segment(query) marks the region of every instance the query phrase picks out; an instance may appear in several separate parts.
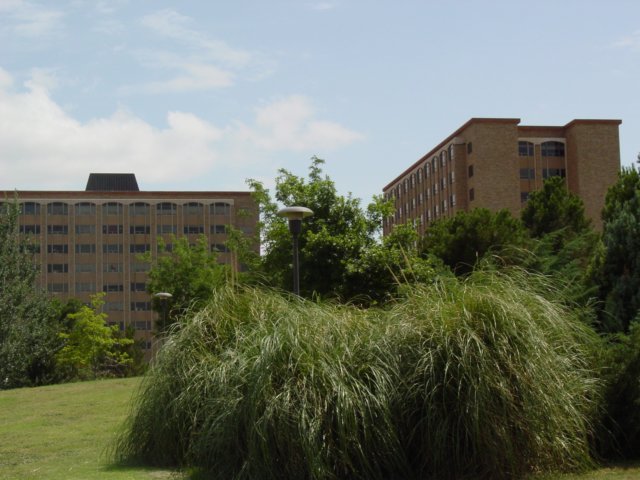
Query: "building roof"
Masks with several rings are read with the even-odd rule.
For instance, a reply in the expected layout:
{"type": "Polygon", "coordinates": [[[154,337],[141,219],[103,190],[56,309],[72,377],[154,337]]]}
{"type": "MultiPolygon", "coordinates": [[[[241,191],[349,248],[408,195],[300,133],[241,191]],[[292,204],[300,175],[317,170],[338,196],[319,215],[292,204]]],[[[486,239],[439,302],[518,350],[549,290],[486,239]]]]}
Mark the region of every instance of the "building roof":
{"type": "Polygon", "coordinates": [[[135,175],[132,173],[91,173],[87,182],[85,191],[139,191],[139,189],[135,175]]]}

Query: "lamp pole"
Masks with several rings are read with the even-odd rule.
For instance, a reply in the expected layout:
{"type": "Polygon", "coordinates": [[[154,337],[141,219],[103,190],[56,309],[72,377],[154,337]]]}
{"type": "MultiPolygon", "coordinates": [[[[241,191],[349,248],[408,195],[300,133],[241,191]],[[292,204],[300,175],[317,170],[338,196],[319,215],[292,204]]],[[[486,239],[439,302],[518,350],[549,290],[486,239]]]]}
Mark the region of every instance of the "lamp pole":
{"type": "Polygon", "coordinates": [[[158,298],[161,303],[162,307],[163,327],[166,328],[168,320],[168,301],[174,296],[170,293],[166,292],[159,292],[154,294],[155,297],[158,298]]]}
{"type": "Polygon", "coordinates": [[[290,207],[286,207],[278,211],[278,215],[288,219],[289,229],[292,235],[293,257],[293,291],[296,295],[300,296],[299,273],[299,235],[301,231],[302,220],[313,215],[313,211],[305,207],[295,206],[290,207]]]}

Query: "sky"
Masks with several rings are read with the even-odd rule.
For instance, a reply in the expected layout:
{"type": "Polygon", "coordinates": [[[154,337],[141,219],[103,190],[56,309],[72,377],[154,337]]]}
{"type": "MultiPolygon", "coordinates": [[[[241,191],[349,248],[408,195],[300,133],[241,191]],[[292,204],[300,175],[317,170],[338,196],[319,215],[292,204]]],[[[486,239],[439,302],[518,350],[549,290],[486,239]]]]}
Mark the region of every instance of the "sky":
{"type": "Polygon", "coordinates": [[[104,0],[0,0],[0,190],[84,190],[89,172],[134,172],[142,190],[248,190],[246,179],[258,179],[271,189],[280,168],[305,177],[313,155],[326,160],[324,169],[343,195],[352,194],[366,204],[400,173],[472,117],[519,117],[524,125],[563,125],[575,118],[620,118],[621,163],[634,164],[640,149],[640,2],[636,0],[439,1],[431,0],[244,0],[226,1],[104,0]]]}

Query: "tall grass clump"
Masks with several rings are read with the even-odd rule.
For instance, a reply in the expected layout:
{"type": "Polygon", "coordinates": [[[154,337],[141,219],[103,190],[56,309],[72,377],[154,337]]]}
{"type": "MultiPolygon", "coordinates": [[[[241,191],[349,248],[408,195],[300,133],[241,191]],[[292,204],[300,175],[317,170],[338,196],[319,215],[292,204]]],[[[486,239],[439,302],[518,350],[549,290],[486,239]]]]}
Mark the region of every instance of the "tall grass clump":
{"type": "Polygon", "coordinates": [[[252,289],[219,291],[205,309],[193,313],[172,333],[142,385],[137,403],[115,447],[118,460],[195,467],[207,473],[207,478],[232,479],[319,479],[518,478],[535,471],[578,468],[588,462],[589,419],[596,405],[597,385],[589,366],[589,348],[595,338],[566,309],[523,287],[519,280],[492,272],[409,290],[406,297],[385,310],[362,310],[354,307],[311,302],[270,291],[252,289]]]}

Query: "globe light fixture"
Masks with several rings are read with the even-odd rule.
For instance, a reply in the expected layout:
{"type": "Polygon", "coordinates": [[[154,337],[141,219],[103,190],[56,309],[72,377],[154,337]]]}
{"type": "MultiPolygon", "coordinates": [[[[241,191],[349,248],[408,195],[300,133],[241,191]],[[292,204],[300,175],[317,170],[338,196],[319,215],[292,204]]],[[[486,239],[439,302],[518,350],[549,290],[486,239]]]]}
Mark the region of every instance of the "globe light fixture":
{"type": "Polygon", "coordinates": [[[313,211],[308,208],[299,206],[292,206],[290,207],[286,207],[278,211],[278,215],[288,219],[289,229],[292,235],[293,251],[293,291],[296,295],[300,295],[299,274],[299,250],[298,241],[301,230],[302,220],[313,215],[313,211]]]}

